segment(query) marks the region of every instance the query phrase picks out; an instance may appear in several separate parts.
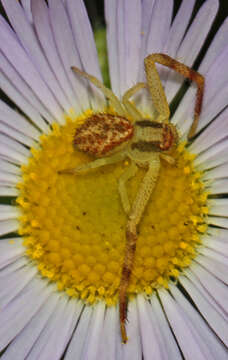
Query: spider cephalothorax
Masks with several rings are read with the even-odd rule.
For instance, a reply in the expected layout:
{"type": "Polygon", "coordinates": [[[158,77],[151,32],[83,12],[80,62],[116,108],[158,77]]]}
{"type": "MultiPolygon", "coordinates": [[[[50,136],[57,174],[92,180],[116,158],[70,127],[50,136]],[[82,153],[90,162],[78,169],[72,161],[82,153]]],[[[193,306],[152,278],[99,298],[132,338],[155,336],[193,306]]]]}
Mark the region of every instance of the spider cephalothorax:
{"type": "Polygon", "coordinates": [[[188,134],[188,138],[194,136],[202,106],[204,83],[204,77],[188,67],[165,54],[153,54],[144,59],[147,83],[138,83],[128,90],[123,96],[121,101],[96,78],[74,67],[74,72],[87,79],[100,89],[109,101],[109,105],[114,109],[115,115],[108,113],[99,113],[91,116],[76,130],[74,138],[74,145],[79,150],[95,156],[97,159],[74,169],[66,169],[60,173],[78,174],[84,171],[120,161],[129,158],[132,162],[120,178],[118,188],[123,208],[128,217],[126,225],[126,243],[119,293],[119,307],[121,335],[123,343],[127,343],[127,337],[125,325],[127,312],[127,291],[134,262],[137,237],[137,228],[142,218],[145,209],[158,179],[160,166],[160,157],[171,164],[176,163],[172,156],[172,150],[178,142],[177,128],[169,122],[170,112],[164,91],[155,64],[156,63],[170,67],[185,77],[195,82],[197,86],[194,120],[188,134]],[[145,119],[129,98],[142,88],[148,88],[157,114],[153,119],[145,119]],[[136,174],[138,166],[146,168],[146,173],[132,204],[129,201],[125,185],[129,179],[136,174]]]}

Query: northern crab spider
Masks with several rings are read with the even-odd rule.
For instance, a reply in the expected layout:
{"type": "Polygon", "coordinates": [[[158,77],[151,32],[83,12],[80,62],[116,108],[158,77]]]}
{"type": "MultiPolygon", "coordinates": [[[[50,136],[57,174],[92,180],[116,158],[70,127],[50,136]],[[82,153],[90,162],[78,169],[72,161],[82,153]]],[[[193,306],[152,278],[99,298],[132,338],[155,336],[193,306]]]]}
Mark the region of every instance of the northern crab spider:
{"type": "Polygon", "coordinates": [[[175,161],[168,152],[177,145],[178,136],[175,126],[169,123],[170,112],[169,107],[155,63],[169,67],[197,84],[197,90],[194,117],[188,136],[189,140],[195,133],[202,105],[204,86],[204,77],[190,68],[165,54],[151,54],[144,60],[147,83],[138,83],[128,90],[122,97],[122,102],[114,95],[112,91],[104,86],[99,80],[75,67],[71,67],[75,73],[87,79],[103,92],[104,96],[108,99],[110,104],[118,115],[114,115],[106,113],[99,113],[91,116],[75,131],[74,144],[77,149],[93,155],[99,159],[73,169],[65,169],[59,173],[78,174],[84,171],[120,161],[128,157],[132,163],[120,178],[118,188],[123,208],[128,217],[126,228],[126,245],[119,290],[119,311],[121,335],[123,343],[127,342],[126,324],[127,310],[127,291],[133,266],[137,237],[137,229],[146,206],[156,184],[160,167],[160,157],[173,165],[175,161]],[[129,100],[136,92],[145,87],[148,88],[158,116],[155,120],[144,119],[133,103],[129,100]],[[131,206],[130,204],[125,186],[126,182],[136,174],[138,167],[145,167],[147,171],[131,206]],[[133,118],[133,122],[128,121],[129,116],[133,118]]]}

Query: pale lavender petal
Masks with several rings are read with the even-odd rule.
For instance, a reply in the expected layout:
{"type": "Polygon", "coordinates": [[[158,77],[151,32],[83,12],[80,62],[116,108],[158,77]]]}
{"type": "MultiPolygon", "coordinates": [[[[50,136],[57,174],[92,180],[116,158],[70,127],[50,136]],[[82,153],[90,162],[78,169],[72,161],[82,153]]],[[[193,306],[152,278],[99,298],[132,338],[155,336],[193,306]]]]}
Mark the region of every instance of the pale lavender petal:
{"type": "Polygon", "coordinates": [[[67,97],[72,107],[75,102],[75,95],[73,89],[67,76],[64,70],[64,68],[58,53],[56,45],[54,39],[49,17],[48,8],[43,0],[32,0],[31,3],[32,10],[35,29],[40,42],[46,56],[55,75],[59,82],[59,83],[67,97]]]}
{"type": "Polygon", "coordinates": [[[15,299],[10,302],[4,309],[1,314],[0,335],[0,349],[4,349],[21,331],[38,311],[46,300],[50,294],[50,289],[45,281],[38,278],[34,278],[15,299]]]}
{"type": "Polygon", "coordinates": [[[176,58],[176,54],[181,42],[183,38],[191,17],[195,2],[195,0],[183,0],[171,26],[170,30],[169,30],[167,39],[163,49],[163,52],[174,58],[176,58]]]}
{"type": "Polygon", "coordinates": [[[82,353],[84,345],[89,329],[92,319],[92,317],[94,310],[91,306],[85,306],[84,310],[83,310],[81,315],[80,320],[77,326],[70,342],[64,359],[69,360],[82,359],[82,353]]]}
{"type": "Polygon", "coordinates": [[[101,80],[102,80],[97,54],[93,33],[88,17],[85,6],[82,0],[78,0],[77,2],[70,0],[66,0],[66,5],[68,12],[69,17],[71,21],[71,24],[76,45],[80,54],[80,58],[82,62],[83,67],[86,72],[91,74],[101,80]]]}
{"type": "MultiPolygon", "coordinates": [[[[181,62],[191,67],[199,52],[205,40],[213,22],[215,18],[218,8],[219,4],[218,0],[207,0],[202,6],[193,21],[178,50],[176,54],[176,58],[181,62]]],[[[168,101],[171,101],[177,92],[184,79],[178,73],[172,72],[168,78],[166,85],[166,92],[168,101]]]]}
{"type": "MultiPolygon", "coordinates": [[[[0,274],[0,278],[4,278],[6,276],[10,275],[16,271],[28,265],[29,261],[27,257],[25,256],[21,256],[14,261],[10,263],[2,268],[1,269],[0,274]]],[[[15,239],[13,240],[14,242],[15,240],[15,239]]],[[[12,239],[10,240],[12,241],[12,239]]]]}
{"type": "Polygon", "coordinates": [[[18,164],[23,164],[27,163],[27,157],[20,153],[16,150],[10,147],[5,145],[5,143],[1,143],[0,141],[0,156],[2,159],[6,159],[13,162],[13,163],[18,164]]]}
{"type": "Polygon", "coordinates": [[[17,166],[4,160],[1,160],[0,158],[0,169],[6,172],[7,172],[18,175],[21,174],[21,170],[20,167],[17,166]]]}
{"type": "Polygon", "coordinates": [[[162,51],[166,42],[168,38],[169,30],[171,23],[173,8],[173,1],[160,0],[156,1],[153,7],[152,15],[148,32],[148,36],[145,53],[143,55],[145,58],[149,54],[160,52],[162,51]]]}
{"type": "Polygon", "coordinates": [[[23,9],[20,5],[18,1],[13,1],[12,3],[6,0],[2,0],[2,2],[8,17],[21,43],[35,65],[39,72],[41,77],[49,88],[59,103],[66,112],[69,109],[70,105],[65,95],[51,69],[49,65],[47,60],[42,51],[33,27],[28,20],[23,9]]]}
{"type": "Polygon", "coordinates": [[[31,0],[21,0],[23,7],[25,11],[27,17],[30,22],[32,22],[31,4],[31,0]]]}
{"type": "Polygon", "coordinates": [[[227,347],[228,345],[228,324],[227,322],[221,314],[209,303],[207,299],[197,288],[193,283],[185,277],[181,277],[181,282],[182,284],[186,290],[190,295],[200,312],[204,317],[207,321],[210,326],[224,343],[227,347]]]}
{"type": "Polygon", "coordinates": [[[8,25],[2,17],[0,17],[0,37],[1,49],[12,65],[16,68],[20,75],[32,89],[36,95],[58,121],[62,122],[62,109],[59,105],[45,83],[41,78],[39,73],[24,50],[20,45],[8,25]]]}
{"type": "Polygon", "coordinates": [[[117,28],[116,28],[118,39],[118,48],[119,76],[120,95],[123,95],[125,91],[131,87],[137,82],[138,74],[140,52],[141,12],[141,2],[138,0],[126,0],[125,2],[118,1],[117,12],[117,28]]]}
{"type": "Polygon", "coordinates": [[[15,129],[23,133],[29,137],[38,140],[41,133],[32,125],[21,115],[17,112],[16,112],[7,105],[2,101],[0,101],[0,121],[1,121],[15,129]]]}
{"type": "Polygon", "coordinates": [[[23,158],[28,158],[30,155],[30,151],[24,146],[13,139],[3,134],[0,134],[0,144],[5,146],[6,150],[8,148],[10,148],[16,151],[22,155],[25,157],[23,158]]]}
{"type": "MultiPolygon", "coordinates": [[[[7,239],[1,239],[0,242],[0,268],[2,268],[13,262],[24,255],[25,251],[25,249],[22,244],[22,240],[19,238],[11,238],[7,239]]],[[[0,225],[0,231],[1,229],[1,223],[0,225]]]]}
{"type": "MultiPolygon", "coordinates": [[[[213,332],[206,321],[202,318],[200,314],[190,303],[182,293],[176,286],[172,285],[170,290],[178,304],[183,310],[187,316],[190,321],[189,326],[193,333],[204,355],[203,359],[204,358],[213,360],[217,358],[225,360],[227,356],[227,351],[224,345],[219,342],[217,336],[213,332]]],[[[189,295],[192,295],[190,290],[189,295]]]]}
{"type": "Polygon", "coordinates": [[[118,43],[117,24],[118,20],[117,11],[117,7],[118,1],[105,0],[105,14],[107,30],[107,43],[108,53],[109,71],[112,88],[113,92],[120,98],[120,73],[118,57],[118,43]]]}
{"type": "Polygon", "coordinates": [[[52,123],[53,119],[51,115],[44,106],[32,90],[27,84],[21,77],[13,66],[9,62],[4,55],[0,51],[0,65],[2,72],[0,79],[2,88],[7,94],[9,89],[9,96],[19,107],[23,111],[28,114],[28,115],[41,130],[48,133],[48,127],[42,116],[50,123],[52,123]]]}
{"type": "Polygon", "coordinates": [[[61,0],[49,0],[49,11],[51,24],[57,48],[64,67],[65,71],[72,86],[74,90],[75,96],[74,108],[78,111],[89,108],[89,103],[88,92],[86,88],[86,82],[81,78],[72,72],[71,66],[75,66],[81,68],[81,63],[79,55],[75,46],[71,26],[67,15],[66,10],[61,0]]]}
{"type": "Polygon", "coordinates": [[[11,343],[7,348],[7,349],[2,356],[2,360],[19,359],[25,359],[31,350],[34,344],[49,321],[51,316],[57,309],[58,303],[59,294],[54,293],[49,296],[48,300],[35,315],[27,325],[18,335],[11,343]]]}
{"type": "Polygon", "coordinates": [[[37,144],[34,140],[20,132],[6,125],[0,121],[0,133],[1,133],[12,138],[20,143],[29,147],[35,147],[37,144]]]}

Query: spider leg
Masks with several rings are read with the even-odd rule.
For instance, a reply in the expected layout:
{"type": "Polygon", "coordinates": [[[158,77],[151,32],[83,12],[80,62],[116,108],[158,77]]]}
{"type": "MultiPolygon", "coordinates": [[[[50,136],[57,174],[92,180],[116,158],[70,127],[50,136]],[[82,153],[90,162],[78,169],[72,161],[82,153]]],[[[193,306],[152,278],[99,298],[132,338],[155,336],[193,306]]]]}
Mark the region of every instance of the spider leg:
{"type": "Polygon", "coordinates": [[[118,188],[122,204],[124,210],[126,214],[129,214],[130,210],[130,204],[125,185],[128,180],[135,175],[138,169],[138,168],[134,162],[132,162],[130,166],[126,169],[119,179],[119,183],[118,188]]]}
{"type": "Polygon", "coordinates": [[[119,100],[109,88],[105,87],[103,83],[95,77],[81,70],[74,66],[72,66],[72,70],[77,74],[87,79],[92,83],[99,89],[101,90],[105,97],[109,100],[110,104],[115,110],[119,115],[126,116],[125,110],[124,110],[120,101],[119,100]]]}
{"type": "Polygon", "coordinates": [[[79,166],[75,168],[61,170],[57,173],[62,174],[80,174],[80,173],[88,170],[97,168],[101,166],[112,164],[124,160],[124,159],[126,156],[127,155],[123,152],[119,153],[117,153],[111,156],[107,157],[100,158],[95,160],[79,166]]]}
{"type": "MultiPolygon", "coordinates": [[[[158,73],[155,75],[155,70],[155,63],[160,63],[158,64],[164,65],[176,71],[185,77],[195,82],[197,86],[197,90],[195,106],[194,111],[194,119],[188,134],[188,139],[191,139],[195,134],[202,106],[204,90],[204,77],[199,73],[193,70],[187,66],[180,62],[172,58],[165,54],[151,54],[144,59],[147,78],[148,83],[151,91],[152,98],[158,111],[160,110],[158,102],[160,101],[158,96],[161,91],[162,85],[158,85],[159,91],[157,89],[153,89],[153,80],[154,82],[153,76],[155,76],[155,80],[156,86],[158,83],[158,73]],[[157,90],[157,95],[155,94],[157,90]]],[[[162,91],[164,93],[163,88],[162,91]]]]}
{"type": "Polygon", "coordinates": [[[129,101],[129,98],[133,96],[136,92],[143,88],[147,88],[147,84],[142,82],[136,84],[124,93],[123,98],[122,96],[122,101],[125,107],[128,112],[133,118],[136,121],[141,119],[142,117],[141,113],[139,111],[133,103],[129,101]]]}
{"type": "Polygon", "coordinates": [[[160,166],[160,162],[159,155],[155,154],[149,165],[149,168],[144,178],[133,203],[131,212],[130,213],[126,228],[126,241],[125,252],[120,283],[119,296],[119,307],[120,327],[123,344],[127,342],[126,324],[127,312],[127,291],[134,262],[134,257],[136,248],[137,236],[137,225],[139,224],[146,206],[156,184],[159,172],[160,166]]]}
{"type": "Polygon", "coordinates": [[[160,157],[171,165],[174,165],[175,163],[175,159],[173,157],[166,154],[160,153],[160,157]]]}

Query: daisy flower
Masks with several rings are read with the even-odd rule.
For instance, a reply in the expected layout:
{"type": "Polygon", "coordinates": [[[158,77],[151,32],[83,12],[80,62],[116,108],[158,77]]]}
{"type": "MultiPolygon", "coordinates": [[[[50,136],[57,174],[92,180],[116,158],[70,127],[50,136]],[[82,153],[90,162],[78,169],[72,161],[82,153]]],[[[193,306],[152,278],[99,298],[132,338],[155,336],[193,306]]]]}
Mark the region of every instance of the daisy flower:
{"type": "MultiPolygon", "coordinates": [[[[118,191],[118,180],[130,165],[128,160],[105,166],[78,175],[60,174],[61,170],[87,164],[92,158],[87,154],[74,150],[72,142],[76,129],[93,117],[119,118],[118,112],[109,106],[102,92],[83,77],[73,72],[72,67],[78,68],[102,81],[92,30],[82,0],[23,0],[1,0],[9,21],[0,16],[0,85],[12,106],[0,101],[0,195],[4,201],[0,206],[0,351],[4,360],[109,359],[157,359],[227,359],[228,333],[227,313],[228,233],[228,201],[227,197],[228,171],[227,153],[228,145],[227,107],[228,103],[227,46],[228,22],[224,22],[212,42],[197,71],[205,77],[205,90],[201,115],[194,140],[188,141],[187,136],[193,120],[197,86],[192,84],[175,110],[173,100],[183,84],[184,78],[171,69],[157,65],[166,96],[173,113],[170,121],[176,127],[180,140],[172,155],[176,164],[162,163],[156,185],[140,224],[133,270],[127,291],[128,301],[127,327],[128,343],[122,344],[119,320],[119,292],[122,264],[124,260],[126,215],[122,207],[118,191]]],[[[105,0],[105,9],[110,78],[113,92],[120,101],[124,93],[138,82],[145,82],[144,60],[149,54],[158,53],[166,54],[192,68],[213,23],[219,6],[218,0],[206,0],[192,20],[195,0],[183,0],[173,19],[173,0],[137,0],[113,1],[105,0]]],[[[132,98],[143,119],[155,119],[156,113],[147,89],[142,89],[132,98]]],[[[145,169],[140,169],[126,186],[131,204],[144,177],[145,169]]]]}

